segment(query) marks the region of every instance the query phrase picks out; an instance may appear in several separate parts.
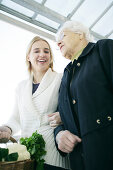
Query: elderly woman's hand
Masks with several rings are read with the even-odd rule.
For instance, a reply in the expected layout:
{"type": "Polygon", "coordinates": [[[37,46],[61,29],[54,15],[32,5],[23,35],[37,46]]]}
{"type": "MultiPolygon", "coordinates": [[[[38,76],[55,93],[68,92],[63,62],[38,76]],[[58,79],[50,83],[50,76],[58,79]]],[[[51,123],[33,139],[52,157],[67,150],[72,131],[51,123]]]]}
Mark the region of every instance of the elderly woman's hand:
{"type": "Polygon", "coordinates": [[[10,138],[11,133],[11,129],[5,126],[0,126],[0,143],[4,143],[8,142],[8,141],[10,138]]]}
{"type": "Polygon", "coordinates": [[[54,112],[56,113],[48,114],[48,119],[50,123],[51,128],[52,127],[55,127],[61,124],[62,124],[62,123],[59,112],[54,112]]]}
{"type": "Polygon", "coordinates": [[[56,141],[58,145],[58,148],[63,152],[68,153],[72,152],[74,148],[77,144],[81,142],[81,138],[80,138],[77,136],[71,133],[70,131],[66,130],[64,131],[60,131],[56,136],[56,141]]]}

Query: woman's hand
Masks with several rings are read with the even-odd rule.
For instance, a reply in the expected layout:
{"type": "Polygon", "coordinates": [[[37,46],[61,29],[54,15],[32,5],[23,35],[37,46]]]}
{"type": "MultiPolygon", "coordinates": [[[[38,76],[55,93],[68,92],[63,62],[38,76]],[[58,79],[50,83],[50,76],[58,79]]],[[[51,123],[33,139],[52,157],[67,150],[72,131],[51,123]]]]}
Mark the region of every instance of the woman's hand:
{"type": "Polygon", "coordinates": [[[5,126],[0,126],[0,143],[5,143],[9,141],[11,133],[11,129],[5,126]]]}
{"type": "Polygon", "coordinates": [[[64,131],[60,131],[56,136],[56,141],[58,145],[58,147],[62,152],[69,153],[73,151],[74,147],[76,147],[77,144],[81,142],[81,138],[80,138],[77,136],[71,133],[70,131],[66,130],[64,131]]]}
{"type": "Polygon", "coordinates": [[[62,123],[59,112],[54,112],[56,113],[48,114],[48,119],[50,123],[51,128],[52,127],[55,127],[61,124],[62,124],[62,123]]]}

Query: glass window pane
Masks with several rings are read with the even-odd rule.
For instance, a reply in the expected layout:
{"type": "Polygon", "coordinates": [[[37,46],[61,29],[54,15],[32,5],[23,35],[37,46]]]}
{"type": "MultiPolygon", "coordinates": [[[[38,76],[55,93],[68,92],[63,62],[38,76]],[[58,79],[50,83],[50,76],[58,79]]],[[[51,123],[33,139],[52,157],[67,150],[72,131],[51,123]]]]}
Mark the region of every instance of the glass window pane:
{"type": "Polygon", "coordinates": [[[104,0],[100,1],[98,0],[90,1],[92,0],[88,0],[84,1],[84,2],[77,11],[72,17],[71,19],[74,20],[76,20],[83,23],[84,24],[88,27],[90,27],[93,23],[102,13],[106,8],[112,1],[113,0],[104,0]]]}
{"type": "Polygon", "coordinates": [[[47,24],[47,25],[56,29],[58,29],[58,28],[60,24],[57,23],[41,15],[38,15],[36,18],[36,20],[42,23],[47,24]]]}
{"type": "Polygon", "coordinates": [[[9,0],[7,1],[8,0],[4,0],[0,3],[14,10],[27,16],[32,17],[34,13],[34,12],[24,7],[13,2],[9,0]]]}
{"type": "Polygon", "coordinates": [[[113,39],[113,33],[107,38],[113,39]]]}
{"type": "Polygon", "coordinates": [[[81,0],[75,0],[77,1],[73,0],[69,1],[71,0],[58,0],[60,1],[56,0],[47,0],[45,4],[45,6],[58,13],[66,17],[68,16],[68,14],[72,12],[72,11],[77,5],[80,1],[81,0]]]}
{"type": "Polygon", "coordinates": [[[113,7],[111,8],[110,9],[110,10],[103,16],[101,20],[99,20],[97,24],[92,28],[92,30],[102,35],[103,36],[104,36],[110,33],[113,29],[113,21],[112,23],[113,15],[113,7]]]}
{"type": "Polygon", "coordinates": [[[43,0],[33,0],[39,3],[42,3],[43,0]]]}

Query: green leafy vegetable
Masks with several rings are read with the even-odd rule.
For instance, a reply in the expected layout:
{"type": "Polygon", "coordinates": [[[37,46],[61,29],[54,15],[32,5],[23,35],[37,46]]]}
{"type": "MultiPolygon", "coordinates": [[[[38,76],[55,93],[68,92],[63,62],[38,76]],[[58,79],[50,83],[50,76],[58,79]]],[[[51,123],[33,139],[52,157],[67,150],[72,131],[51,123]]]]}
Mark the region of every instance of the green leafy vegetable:
{"type": "Polygon", "coordinates": [[[5,156],[6,158],[9,152],[9,150],[5,148],[0,148],[0,160],[1,162],[4,158],[5,160],[5,156]]]}
{"type": "Polygon", "coordinates": [[[42,157],[43,156],[46,154],[45,147],[45,142],[42,135],[37,133],[37,131],[33,133],[31,137],[27,138],[26,136],[26,138],[22,138],[20,139],[20,143],[26,146],[29,153],[30,153],[31,157],[31,159],[34,159],[36,161],[37,165],[37,170],[41,170],[43,169],[43,165],[45,161],[44,160],[42,157]]]}
{"type": "Polygon", "coordinates": [[[18,153],[16,152],[14,153],[12,153],[8,155],[7,156],[5,159],[5,161],[17,161],[18,157],[18,153]]]}
{"type": "Polygon", "coordinates": [[[9,149],[5,148],[0,148],[0,161],[17,161],[18,157],[18,153],[17,152],[10,154],[9,153],[9,149]]]}

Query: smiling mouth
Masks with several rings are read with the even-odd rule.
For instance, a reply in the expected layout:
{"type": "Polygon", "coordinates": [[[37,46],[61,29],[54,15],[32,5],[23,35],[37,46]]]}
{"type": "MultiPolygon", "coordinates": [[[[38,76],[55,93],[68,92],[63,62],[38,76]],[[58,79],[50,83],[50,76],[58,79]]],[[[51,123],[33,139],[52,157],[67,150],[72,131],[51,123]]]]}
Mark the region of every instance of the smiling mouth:
{"type": "Polygon", "coordinates": [[[48,60],[39,59],[41,60],[36,60],[41,63],[44,63],[48,60]]]}

